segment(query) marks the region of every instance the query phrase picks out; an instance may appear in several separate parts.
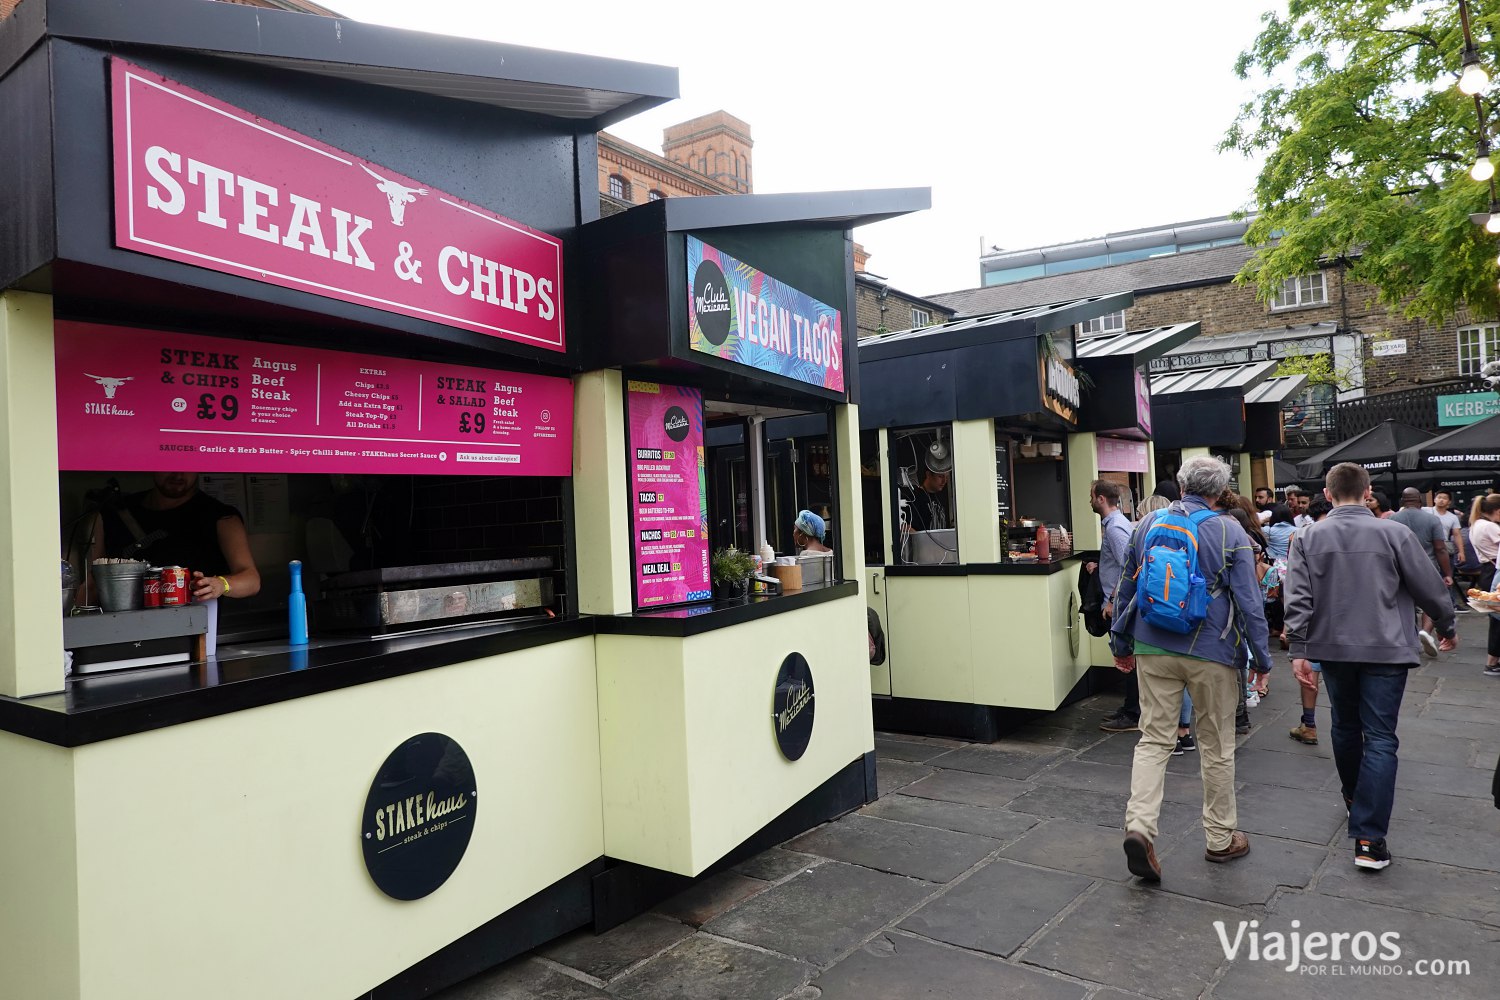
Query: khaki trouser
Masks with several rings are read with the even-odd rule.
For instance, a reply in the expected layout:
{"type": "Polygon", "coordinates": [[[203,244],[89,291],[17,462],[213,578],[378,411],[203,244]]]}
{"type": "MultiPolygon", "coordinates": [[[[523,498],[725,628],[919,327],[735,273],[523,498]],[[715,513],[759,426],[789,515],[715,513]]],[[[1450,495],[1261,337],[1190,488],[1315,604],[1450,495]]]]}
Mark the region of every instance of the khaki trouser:
{"type": "Polygon", "coordinates": [[[1154,842],[1157,837],[1167,763],[1174,748],[1184,685],[1192,698],[1194,710],[1193,726],[1199,751],[1203,786],[1203,826],[1208,850],[1226,850],[1237,823],[1234,783],[1235,718],[1238,682],[1236,670],[1220,664],[1187,656],[1142,654],[1136,657],[1141,706],[1140,737],[1134,752],[1130,798],[1126,811],[1125,831],[1141,833],[1154,842]]]}

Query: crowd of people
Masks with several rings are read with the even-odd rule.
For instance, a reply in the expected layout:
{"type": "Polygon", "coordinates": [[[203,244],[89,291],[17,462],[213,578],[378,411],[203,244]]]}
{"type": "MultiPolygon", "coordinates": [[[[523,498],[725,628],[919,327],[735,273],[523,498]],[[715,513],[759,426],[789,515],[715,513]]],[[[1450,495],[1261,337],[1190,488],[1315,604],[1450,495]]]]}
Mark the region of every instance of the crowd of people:
{"type": "MultiPolygon", "coordinates": [[[[1372,488],[1365,468],[1348,462],[1330,469],[1320,496],[1292,486],[1280,503],[1269,488],[1242,497],[1229,488],[1230,468],[1218,459],[1201,455],[1184,462],[1175,482],[1164,481],[1140,508],[1133,526],[1121,509],[1122,489],[1106,479],[1093,483],[1091,502],[1103,525],[1097,572],[1115,665],[1127,681],[1124,702],[1100,727],[1111,732],[1138,731],[1123,846],[1130,872],[1151,882],[1162,878],[1155,845],[1168,757],[1200,750],[1206,861],[1224,863],[1249,853],[1249,838],[1238,828],[1234,788],[1235,736],[1250,731],[1249,711],[1266,692],[1278,645],[1300,686],[1302,713],[1289,738],[1305,744],[1319,743],[1316,712],[1319,683],[1327,685],[1332,721],[1331,742],[1357,868],[1379,870],[1391,863],[1386,837],[1394,795],[1397,717],[1408,671],[1426,657],[1457,648],[1456,614],[1469,611],[1457,573],[1489,590],[1500,553],[1500,493],[1476,499],[1466,519],[1441,490],[1428,508],[1417,489],[1403,490],[1397,511],[1372,488]]],[[[1487,675],[1500,677],[1500,615],[1490,615],[1487,675]]]]}

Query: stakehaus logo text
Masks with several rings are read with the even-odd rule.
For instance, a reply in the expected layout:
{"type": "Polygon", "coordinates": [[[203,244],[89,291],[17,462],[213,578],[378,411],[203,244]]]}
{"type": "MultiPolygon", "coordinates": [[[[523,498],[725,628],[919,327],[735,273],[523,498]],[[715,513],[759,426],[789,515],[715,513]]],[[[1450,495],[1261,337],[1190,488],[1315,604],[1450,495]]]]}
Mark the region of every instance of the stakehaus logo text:
{"type": "Polygon", "coordinates": [[[1275,963],[1287,971],[1311,976],[1424,977],[1470,975],[1471,964],[1468,960],[1422,959],[1404,964],[1400,933],[1395,931],[1322,932],[1301,930],[1301,921],[1293,919],[1287,932],[1261,930],[1259,920],[1240,921],[1232,931],[1226,921],[1214,921],[1213,925],[1225,957],[1230,960],[1275,963]]]}

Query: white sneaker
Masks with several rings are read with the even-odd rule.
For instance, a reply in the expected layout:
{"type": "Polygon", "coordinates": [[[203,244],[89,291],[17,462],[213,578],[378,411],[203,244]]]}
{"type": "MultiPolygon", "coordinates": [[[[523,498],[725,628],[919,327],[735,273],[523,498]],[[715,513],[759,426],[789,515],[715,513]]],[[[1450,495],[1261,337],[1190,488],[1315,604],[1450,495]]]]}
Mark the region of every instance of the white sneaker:
{"type": "Polygon", "coordinates": [[[1258,693],[1252,691],[1246,694],[1246,706],[1249,708],[1257,707],[1260,702],[1260,697],[1258,693]]]}
{"type": "Polygon", "coordinates": [[[1418,635],[1423,654],[1430,659],[1436,659],[1438,651],[1438,644],[1435,638],[1430,632],[1420,629],[1418,635]]]}

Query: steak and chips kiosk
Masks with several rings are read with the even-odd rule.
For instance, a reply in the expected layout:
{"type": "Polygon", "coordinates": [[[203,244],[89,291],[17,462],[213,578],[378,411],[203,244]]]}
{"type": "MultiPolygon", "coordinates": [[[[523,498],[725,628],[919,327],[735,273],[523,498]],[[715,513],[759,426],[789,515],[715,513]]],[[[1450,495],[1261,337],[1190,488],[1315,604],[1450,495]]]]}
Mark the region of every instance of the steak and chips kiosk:
{"type": "Polygon", "coordinates": [[[195,0],[25,0],[0,29],[0,451],[0,637],[0,996],[41,1000],[422,997],[563,933],[615,924],[717,866],[874,798],[861,551],[846,544],[825,587],[717,603],[704,585],[705,431],[738,427],[755,462],[767,420],[817,416],[830,441],[831,506],[849,536],[859,537],[853,318],[852,225],[927,207],[926,190],[671,200],[598,219],[596,132],[677,95],[676,70],[195,0]],[[204,605],[64,616],[70,600],[90,608],[98,580],[51,590],[59,552],[87,574],[94,517],[162,472],[197,473],[200,489],[239,511],[263,582],[259,595],[218,600],[216,643],[207,645],[204,605]],[[311,639],[302,643],[289,627],[293,561],[307,584],[311,639]]]}

